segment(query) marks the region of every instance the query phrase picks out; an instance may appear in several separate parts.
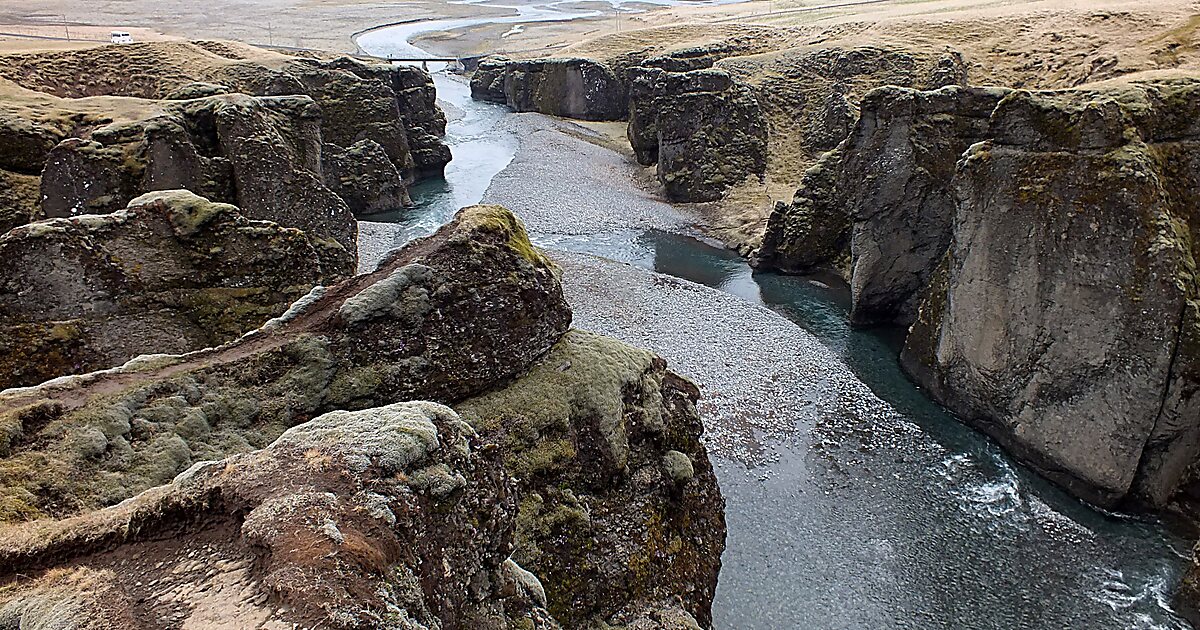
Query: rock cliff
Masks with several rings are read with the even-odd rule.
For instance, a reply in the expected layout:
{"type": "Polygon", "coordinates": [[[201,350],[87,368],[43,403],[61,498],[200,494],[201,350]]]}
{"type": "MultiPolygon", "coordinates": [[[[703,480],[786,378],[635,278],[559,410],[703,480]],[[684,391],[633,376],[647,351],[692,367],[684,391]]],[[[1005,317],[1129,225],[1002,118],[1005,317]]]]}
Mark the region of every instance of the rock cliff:
{"type": "Polygon", "coordinates": [[[505,104],[519,112],[536,112],[585,120],[622,120],[627,115],[626,82],[603,62],[577,58],[522,60],[517,61],[491,57],[480,62],[471,80],[472,96],[477,99],[505,104]]]}
{"type": "Polygon", "coordinates": [[[346,202],[362,213],[396,209],[408,203],[407,187],[422,177],[440,174],[451,155],[443,141],[445,116],[436,106],[434,88],[429,75],[416,68],[367,63],[349,58],[326,59],[293,57],[230,42],[156,43],[3,56],[0,75],[33,95],[0,105],[0,137],[6,145],[0,160],[0,228],[7,228],[44,216],[113,211],[145,191],[185,187],[211,199],[238,205],[250,216],[296,226],[296,215],[307,214],[310,220],[341,222],[342,226],[324,225],[321,233],[353,248],[346,202]],[[366,158],[356,172],[372,185],[342,199],[330,189],[346,192],[352,183],[341,166],[349,155],[366,158]],[[263,179],[261,171],[292,173],[284,178],[263,179]],[[332,174],[324,173],[323,161],[331,164],[332,174]],[[265,149],[281,146],[279,156],[265,149]]]}
{"type": "Polygon", "coordinates": [[[953,182],[957,202],[952,240],[941,268],[929,287],[901,358],[908,372],[966,421],[991,434],[1050,477],[1101,506],[1137,502],[1163,507],[1194,481],[1190,474],[1200,455],[1196,402],[1196,284],[1193,246],[1200,176],[1200,129],[1197,125],[1200,82],[1180,81],[1058,93],[1014,92],[1001,101],[992,116],[992,140],[974,145],[963,157],[953,182]]]}
{"type": "Polygon", "coordinates": [[[802,273],[826,266],[841,267],[848,278],[852,293],[851,321],[860,324],[894,322],[907,325],[914,320],[921,293],[951,239],[955,200],[950,186],[958,159],[969,146],[988,137],[991,112],[1008,90],[1000,88],[965,88],[953,86],[929,92],[897,87],[876,88],[863,98],[860,119],[843,143],[806,172],[791,204],[779,204],[769,218],[766,235],[754,262],[760,267],[802,273]]]}
{"type": "Polygon", "coordinates": [[[320,110],[308,96],[258,97],[233,94],[163,104],[161,115],[133,121],[112,123],[93,130],[88,138],[67,138],[48,153],[41,180],[42,208],[48,218],[114,212],[145,191],[187,189],[211,200],[236,205],[248,217],[300,229],[333,242],[355,255],[357,226],[346,203],[322,184],[322,131],[320,110]]]}
{"type": "Polygon", "coordinates": [[[17,228],[0,238],[0,256],[6,263],[0,272],[0,389],[40,383],[51,378],[115,366],[144,353],[180,353],[227,343],[279,314],[317,284],[332,284],[354,272],[353,257],[339,246],[318,240],[305,232],[268,222],[247,220],[233,205],[214,203],[186,191],[152,192],[132,201],[127,209],[108,214],[48,220],[17,228]]]}
{"type": "Polygon", "coordinates": [[[848,250],[854,321],[912,323],[902,356],[903,365],[918,383],[970,424],[989,433],[1048,476],[1091,501],[1104,505],[1168,505],[1193,483],[1190,471],[1200,453],[1191,366],[1195,288],[1192,242],[1200,167],[1195,121],[1198,84],[1190,79],[1048,93],[953,87],[927,92],[896,88],[877,89],[864,100],[862,116],[849,138],[808,174],[795,203],[777,208],[758,263],[798,270],[837,262],[848,250]]]}

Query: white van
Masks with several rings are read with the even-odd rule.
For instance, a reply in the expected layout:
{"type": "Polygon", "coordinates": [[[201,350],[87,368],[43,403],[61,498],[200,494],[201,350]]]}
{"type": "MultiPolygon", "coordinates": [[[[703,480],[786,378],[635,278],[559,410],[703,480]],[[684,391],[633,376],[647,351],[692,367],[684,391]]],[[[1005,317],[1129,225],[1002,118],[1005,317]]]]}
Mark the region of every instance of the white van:
{"type": "Polygon", "coordinates": [[[133,43],[133,39],[130,33],[121,31],[113,31],[110,33],[111,37],[111,42],[114,44],[126,44],[133,43]]]}

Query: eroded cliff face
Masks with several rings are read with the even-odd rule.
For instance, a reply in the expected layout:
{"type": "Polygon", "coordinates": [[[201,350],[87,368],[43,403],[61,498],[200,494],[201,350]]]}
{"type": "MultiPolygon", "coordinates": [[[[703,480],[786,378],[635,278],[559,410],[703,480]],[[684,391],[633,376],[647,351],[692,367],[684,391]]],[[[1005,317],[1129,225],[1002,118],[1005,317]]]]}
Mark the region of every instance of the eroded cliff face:
{"type": "Polygon", "coordinates": [[[280,314],[317,284],[332,284],[354,272],[353,257],[338,245],[274,223],[247,220],[235,206],[211,202],[184,190],[144,194],[116,213],[43,221],[17,228],[0,237],[0,256],[6,263],[0,270],[0,389],[39,383],[52,378],[116,366],[145,353],[180,353],[227,343],[280,314]]]}
{"type": "Polygon", "coordinates": [[[4,56],[0,77],[26,89],[29,95],[0,105],[0,138],[6,146],[0,161],[0,229],[48,216],[115,211],[143,192],[184,187],[214,200],[236,204],[249,216],[295,226],[317,223],[321,233],[354,251],[351,210],[362,213],[396,209],[408,203],[407,187],[419,178],[440,173],[451,156],[444,142],[445,116],[436,106],[432,80],[417,68],[365,63],[351,58],[324,59],[291,57],[229,42],[162,43],[4,56]],[[348,154],[362,159],[355,182],[341,166],[348,154]]]}
{"type": "Polygon", "coordinates": [[[970,145],[989,137],[991,112],[1008,91],[1002,88],[967,88],[952,86],[932,91],[887,86],[871,91],[863,98],[860,117],[852,132],[836,150],[826,154],[806,172],[791,204],[778,204],[770,217],[763,243],[753,262],[760,267],[803,273],[832,265],[846,275],[852,291],[851,320],[858,324],[893,323],[908,325],[915,319],[922,292],[951,239],[955,202],[950,185],[960,156],[970,145]]]}
{"type": "Polygon", "coordinates": [[[577,58],[520,60],[490,58],[480,62],[471,80],[472,98],[504,104],[519,112],[536,112],[585,120],[622,120],[627,114],[627,82],[608,65],[594,60],[577,58]]]}
{"type": "Polygon", "coordinates": [[[912,375],[967,421],[992,434],[1052,478],[1090,500],[1108,506],[1131,500],[1164,507],[1186,483],[1200,452],[1195,394],[1195,265],[1193,249],[1200,167],[1200,128],[1197,123],[1200,83],[1184,81],[1060,93],[1013,93],[1001,101],[992,117],[993,140],[975,145],[964,155],[953,184],[958,202],[950,248],[937,281],[931,284],[901,359],[912,375]]]}
{"type": "Polygon", "coordinates": [[[913,378],[967,422],[991,434],[1041,471],[1081,496],[1103,505],[1166,505],[1191,483],[1189,470],[1200,454],[1191,370],[1195,285],[1192,246],[1198,181],[1196,109],[1198,84],[1193,80],[1164,81],[1053,93],[953,87],[927,92],[885,87],[864,99],[863,114],[850,137],[808,173],[795,203],[777,208],[758,263],[797,271],[840,262],[848,252],[854,322],[912,324],[901,360],[913,378]]]}
{"type": "Polygon", "coordinates": [[[351,628],[584,627],[600,622],[648,627],[706,626],[724,537],[722,503],[700,435],[695,386],[667,371],[661,359],[611,340],[567,330],[571,318],[553,265],[531,246],[517,219],[500,207],[468,207],[438,233],[396,252],[377,271],[310,294],[283,316],[232,344],[190,355],[142,357],[118,369],[72,377],[0,395],[0,487],[2,580],[20,582],[0,595],[0,619],[13,624],[69,619],[68,627],[182,627],[190,623],[228,624],[258,619],[351,628]],[[401,403],[416,398],[457,404],[458,414],[435,403],[401,403]]]}
{"type": "Polygon", "coordinates": [[[187,189],[211,200],[237,205],[248,218],[273,221],[335,242],[356,257],[357,226],[347,204],[323,184],[321,158],[322,140],[321,111],[308,96],[258,97],[234,94],[163,104],[162,114],[137,121],[112,123],[91,131],[88,138],[67,138],[48,153],[41,180],[43,214],[51,218],[114,212],[145,191],[187,189]]]}

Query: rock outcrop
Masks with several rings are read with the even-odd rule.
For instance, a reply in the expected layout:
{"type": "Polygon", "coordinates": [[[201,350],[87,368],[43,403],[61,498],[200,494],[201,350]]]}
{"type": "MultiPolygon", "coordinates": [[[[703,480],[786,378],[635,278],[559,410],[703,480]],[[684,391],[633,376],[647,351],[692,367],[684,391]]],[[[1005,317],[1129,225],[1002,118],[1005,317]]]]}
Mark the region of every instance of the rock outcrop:
{"type": "Polygon", "coordinates": [[[397,65],[370,64],[347,57],[343,57],[324,63],[323,67],[348,71],[364,79],[372,79],[386,85],[392,92],[406,133],[408,147],[415,170],[413,174],[415,179],[442,174],[445,166],[451,159],[450,148],[443,142],[447,121],[444,113],[436,104],[436,89],[428,73],[413,66],[397,65]]]}
{"type": "Polygon", "coordinates": [[[325,144],[322,151],[323,180],[326,186],[343,200],[355,216],[375,214],[411,205],[412,201],[401,175],[383,147],[370,139],[363,139],[346,148],[331,144],[325,144]]]}
{"type": "Polygon", "coordinates": [[[174,480],[112,508],[57,522],[38,522],[0,532],[0,563],[5,580],[20,572],[22,582],[0,594],[0,623],[7,627],[105,628],[117,629],[214,627],[441,628],[559,628],[544,608],[544,595],[538,580],[508,558],[514,546],[516,501],[496,455],[486,453],[474,431],[447,407],[418,401],[355,412],[333,411],[286,431],[265,449],[194,465],[174,480]]]}
{"type": "Polygon", "coordinates": [[[145,353],[180,353],[222,344],[262,325],[318,284],[331,284],[353,273],[353,257],[342,249],[327,253],[328,245],[297,229],[246,219],[234,206],[211,202],[186,191],[149,193],[132,201],[127,209],[109,214],[47,220],[18,228],[0,237],[0,256],[6,263],[0,271],[0,389],[39,383],[51,378],[116,366],[145,353]]]}
{"type": "Polygon", "coordinates": [[[1057,93],[1015,92],[1001,101],[992,117],[992,140],[974,145],[961,160],[953,185],[958,199],[951,243],[941,270],[931,283],[901,358],[909,373],[964,420],[990,434],[1057,482],[1101,506],[1137,502],[1163,507],[1193,480],[1190,473],[1200,455],[1200,410],[1193,398],[1197,388],[1197,291],[1194,240],[1200,196],[1200,82],[1184,81],[1057,93]]]}
{"type": "Polygon", "coordinates": [[[913,322],[901,359],[907,371],[950,409],[1077,494],[1102,505],[1141,503],[1162,507],[1192,482],[1189,471],[1200,453],[1200,431],[1191,397],[1196,381],[1191,369],[1195,287],[1192,242],[1200,167],[1200,139],[1194,121],[1200,83],[1167,81],[1108,89],[1042,92],[952,87],[929,92],[883,87],[864,99],[863,114],[850,137],[808,173],[794,204],[776,209],[758,263],[797,271],[839,262],[849,244],[853,318],[856,323],[913,322]]]}
{"type": "MultiPolygon", "coordinates": [[[[727,188],[750,177],[763,177],[767,161],[767,126],[752,90],[733,81],[727,72],[713,69],[703,69],[675,72],[650,65],[631,71],[630,99],[629,140],[640,163],[649,164],[657,163],[657,176],[670,200],[688,202],[712,201],[720,198],[727,188]]],[[[673,67],[668,58],[658,65],[673,67]]]]}
{"type": "Polygon", "coordinates": [[[505,104],[519,112],[535,112],[585,120],[623,120],[628,112],[626,83],[613,69],[601,62],[580,58],[521,60],[490,58],[480,62],[471,80],[472,96],[477,99],[505,104]]]}
{"type": "Polygon", "coordinates": [[[826,154],[803,174],[799,187],[790,203],[777,202],[768,220],[762,243],[751,259],[751,264],[757,268],[778,270],[788,273],[807,273],[822,267],[841,269],[848,266],[850,236],[853,223],[850,209],[846,203],[844,170],[846,152],[834,150],[826,154]]]}
{"type": "Polygon", "coordinates": [[[353,255],[356,251],[357,225],[345,202],[321,183],[321,111],[307,96],[257,97],[235,94],[165,104],[161,115],[139,121],[115,123],[93,130],[89,139],[71,138],[59,143],[48,155],[41,182],[44,212],[49,218],[115,212],[144,191],[186,189],[214,201],[237,205],[248,218],[299,228],[353,255]]]}
{"type": "Polygon", "coordinates": [[[1000,88],[968,88],[950,86],[930,92],[889,86],[870,91],[862,100],[861,115],[850,135],[806,173],[791,204],[779,204],[770,217],[762,246],[753,261],[760,267],[802,274],[829,265],[842,271],[849,281],[852,295],[851,321],[857,324],[897,323],[905,326],[915,320],[920,299],[952,236],[955,202],[952,186],[957,161],[969,146],[990,136],[990,117],[997,103],[1010,91],[1000,88]]]}
{"type": "MultiPolygon", "coordinates": [[[[545,587],[549,609],[566,628],[594,627],[596,620],[612,625],[642,627],[654,615],[672,615],[707,628],[711,623],[710,608],[724,545],[725,525],[716,479],[700,438],[703,428],[694,406],[699,393],[694,385],[666,370],[663,360],[652,354],[594,334],[573,331],[567,334],[540,365],[509,387],[455,406],[487,438],[500,445],[507,471],[515,478],[520,498],[515,560],[538,575],[545,587]]],[[[682,622],[662,627],[687,628],[682,622]]]]}
{"type": "Polygon", "coordinates": [[[26,109],[0,107],[0,138],[6,141],[0,164],[0,228],[8,228],[40,217],[115,211],[146,191],[184,187],[211,199],[238,205],[249,216],[292,226],[319,223],[317,234],[334,239],[353,252],[353,223],[342,199],[330,190],[366,182],[374,186],[371,193],[359,192],[346,201],[365,212],[394,210],[408,203],[407,187],[419,178],[440,174],[451,156],[444,142],[445,116],[436,106],[432,80],[420,69],[368,63],[348,58],[312,59],[286,56],[239,44],[214,42],[162,43],[4,56],[0,76],[30,90],[61,97],[26,109]],[[112,111],[136,109],[116,98],[165,99],[158,111],[106,119],[102,111],[105,98],[112,98],[112,111]],[[349,154],[368,158],[355,169],[359,182],[348,182],[344,168],[327,178],[322,171],[323,160],[337,167],[349,154]],[[387,155],[382,161],[366,142],[372,142],[387,155]],[[41,197],[29,194],[34,183],[42,187],[41,197]],[[83,104],[80,97],[100,97],[83,104]]]}
{"type": "Polygon", "coordinates": [[[143,357],[117,368],[0,393],[0,516],[0,580],[18,583],[0,594],[0,619],[10,624],[69,619],[80,628],[100,617],[110,627],[177,627],[242,623],[247,619],[344,627],[587,627],[603,623],[636,627],[706,627],[724,536],[721,497],[702,443],[694,386],[667,371],[661,358],[594,335],[567,331],[570,317],[553,265],[532,247],[515,217],[498,206],[466,208],[444,229],[393,254],[377,271],[313,292],[276,320],[228,345],[187,355],[143,357]],[[457,413],[433,403],[401,403],[417,398],[457,404],[457,413]]]}

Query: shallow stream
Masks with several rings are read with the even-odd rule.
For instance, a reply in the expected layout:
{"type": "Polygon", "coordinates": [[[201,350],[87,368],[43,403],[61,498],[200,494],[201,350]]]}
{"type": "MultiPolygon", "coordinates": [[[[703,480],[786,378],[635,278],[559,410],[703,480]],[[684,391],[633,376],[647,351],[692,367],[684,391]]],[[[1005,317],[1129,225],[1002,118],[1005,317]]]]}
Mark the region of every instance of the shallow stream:
{"type": "MultiPolygon", "coordinates": [[[[1097,511],[1081,504],[1016,464],[989,440],[958,423],[905,379],[898,366],[895,334],[850,328],[845,294],[831,282],[753,272],[739,256],[698,238],[687,216],[635,186],[637,168],[622,156],[579,138],[588,132],[542,116],[509,114],[499,106],[472,101],[462,81],[437,73],[437,88],[451,119],[447,138],[455,154],[443,180],[423,182],[413,193],[419,207],[362,223],[364,268],[393,247],[438,228],[458,207],[481,201],[504,203],[522,216],[538,244],[555,252],[578,325],[653,349],[702,386],[709,446],[727,504],[728,543],[713,613],[719,629],[800,628],[988,628],[1071,629],[1189,628],[1170,611],[1169,592],[1178,581],[1189,546],[1156,523],[1097,511]]],[[[378,30],[358,43],[374,55],[397,51],[419,29],[378,30]]]]}

